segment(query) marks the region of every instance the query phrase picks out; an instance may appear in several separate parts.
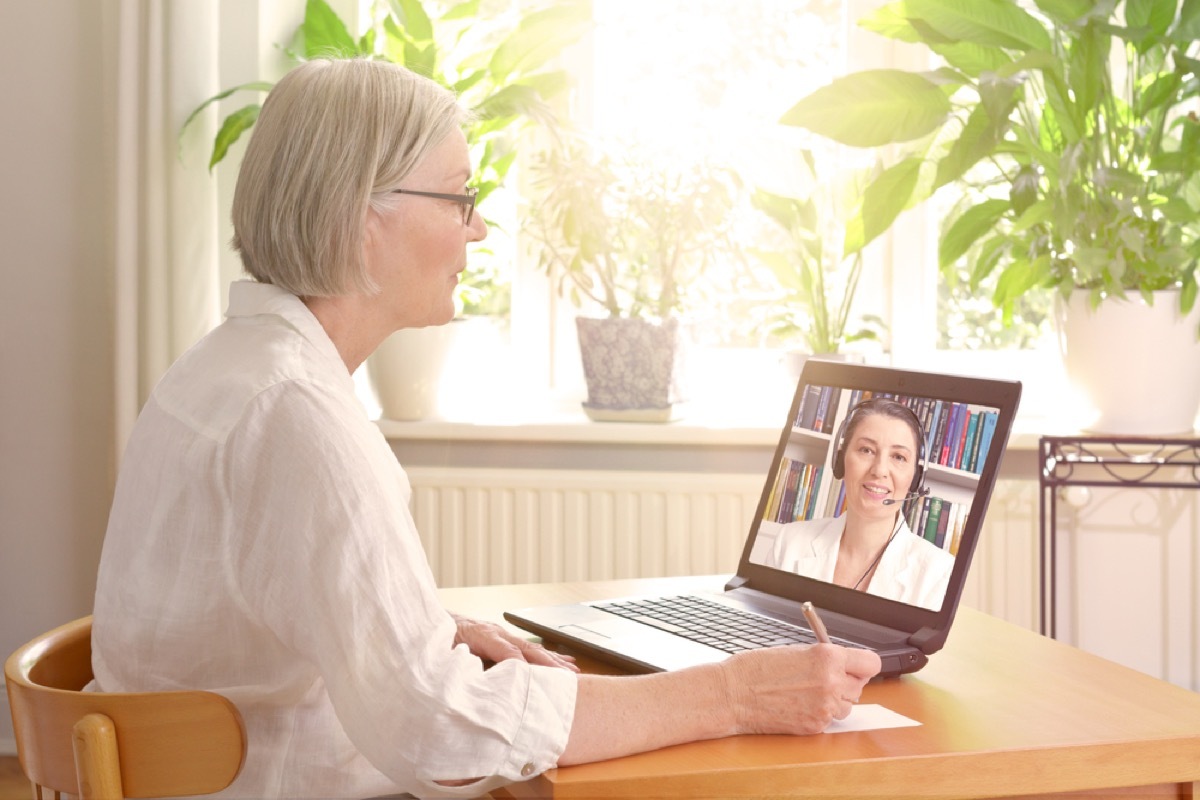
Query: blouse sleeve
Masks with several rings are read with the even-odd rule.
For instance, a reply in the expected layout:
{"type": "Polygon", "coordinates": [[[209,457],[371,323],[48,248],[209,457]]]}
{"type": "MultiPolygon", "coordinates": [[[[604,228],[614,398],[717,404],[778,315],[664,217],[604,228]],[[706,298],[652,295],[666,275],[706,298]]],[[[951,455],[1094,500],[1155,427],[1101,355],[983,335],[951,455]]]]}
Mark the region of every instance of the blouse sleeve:
{"type": "Polygon", "coordinates": [[[489,669],[463,645],[454,646],[455,623],[439,603],[433,578],[408,507],[409,484],[385,440],[358,408],[358,419],[335,394],[299,381],[274,385],[259,395],[227,442],[222,464],[224,489],[229,496],[231,538],[226,547],[231,588],[250,615],[272,636],[318,670],[342,726],[357,748],[382,772],[403,786],[415,781],[430,792],[476,796],[506,782],[522,780],[553,766],[565,747],[574,711],[576,676],[568,671],[506,660],[489,669]],[[485,779],[453,791],[432,782],[478,778],[485,779]]]}

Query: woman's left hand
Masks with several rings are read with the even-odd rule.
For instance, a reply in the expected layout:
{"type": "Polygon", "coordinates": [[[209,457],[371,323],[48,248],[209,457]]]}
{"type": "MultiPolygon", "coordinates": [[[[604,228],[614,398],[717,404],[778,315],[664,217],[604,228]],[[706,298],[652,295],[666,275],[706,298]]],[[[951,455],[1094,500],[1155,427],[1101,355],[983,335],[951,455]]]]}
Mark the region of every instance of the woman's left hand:
{"type": "Polygon", "coordinates": [[[457,626],[455,644],[466,644],[473,654],[483,659],[495,662],[517,658],[532,664],[563,668],[576,672],[580,671],[572,657],[551,651],[539,644],[512,634],[499,625],[452,614],[457,626]]]}

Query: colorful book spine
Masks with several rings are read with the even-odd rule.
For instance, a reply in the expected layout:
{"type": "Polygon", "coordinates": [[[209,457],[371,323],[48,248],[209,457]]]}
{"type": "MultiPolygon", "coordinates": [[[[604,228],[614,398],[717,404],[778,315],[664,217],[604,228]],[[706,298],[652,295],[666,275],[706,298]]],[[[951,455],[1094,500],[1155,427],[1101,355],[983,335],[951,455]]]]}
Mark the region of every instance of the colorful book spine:
{"type": "Polygon", "coordinates": [[[784,491],[779,510],[774,519],[778,522],[787,522],[792,520],[801,467],[800,461],[789,461],[784,491]]]}
{"type": "Polygon", "coordinates": [[[969,470],[971,463],[971,453],[975,443],[979,422],[981,412],[973,412],[968,409],[968,420],[964,440],[959,458],[956,460],[955,465],[959,470],[969,470]]]}
{"type": "Polygon", "coordinates": [[[812,519],[816,516],[821,484],[824,477],[825,469],[820,467],[814,467],[811,479],[812,487],[810,493],[808,502],[805,509],[804,519],[812,519]]]}
{"type": "Polygon", "coordinates": [[[950,528],[951,521],[958,511],[962,504],[956,504],[944,502],[937,521],[937,525],[935,535],[933,542],[937,547],[944,549],[947,532],[950,528]]]}
{"type": "Polygon", "coordinates": [[[931,542],[935,542],[937,529],[942,511],[943,500],[940,497],[932,496],[927,499],[926,506],[926,512],[921,533],[924,538],[931,542]]]}
{"type": "Polygon", "coordinates": [[[993,411],[986,411],[982,420],[982,430],[979,437],[978,455],[973,466],[973,471],[977,474],[982,473],[991,445],[998,418],[998,413],[993,411]]]}
{"type": "Polygon", "coordinates": [[[821,387],[813,385],[808,385],[805,390],[798,413],[795,427],[811,430],[816,416],[821,394],[821,387]]]}

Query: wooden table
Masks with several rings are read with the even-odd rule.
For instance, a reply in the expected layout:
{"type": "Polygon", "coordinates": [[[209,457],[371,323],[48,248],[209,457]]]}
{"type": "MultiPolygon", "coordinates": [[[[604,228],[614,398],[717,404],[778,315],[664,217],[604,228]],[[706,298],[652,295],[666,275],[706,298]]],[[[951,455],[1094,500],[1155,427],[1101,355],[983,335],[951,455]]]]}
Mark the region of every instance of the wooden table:
{"type": "MultiPolygon", "coordinates": [[[[1113,787],[1144,787],[1135,796],[1200,799],[1200,695],[1145,675],[975,611],[961,608],[946,646],[918,673],[869,684],[861,702],[876,703],[923,723],[918,727],[807,736],[743,736],[683,745],[614,760],[552,770],[528,782],[510,786],[496,797],[553,798],[929,797],[954,798],[1052,796],[1081,791],[1072,797],[1128,796],[1113,787]]],[[[504,609],[662,591],[720,590],[724,577],[705,577],[442,589],[445,604],[457,612],[499,622],[504,609]]],[[[581,658],[586,671],[612,673],[612,668],[581,658]]]]}

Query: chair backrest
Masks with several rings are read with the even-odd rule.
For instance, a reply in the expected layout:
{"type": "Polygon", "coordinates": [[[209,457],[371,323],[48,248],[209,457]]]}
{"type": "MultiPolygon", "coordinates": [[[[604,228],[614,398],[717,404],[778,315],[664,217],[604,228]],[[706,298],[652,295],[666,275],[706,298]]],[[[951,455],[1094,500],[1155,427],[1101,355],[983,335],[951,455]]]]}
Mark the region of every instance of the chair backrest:
{"type": "Polygon", "coordinates": [[[40,797],[42,788],[83,798],[168,797],[214,793],[229,786],[241,770],[246,750],[246,736],[241,715],[229,700],[212,692],[182,691],[135,693],[102,693],[81,691],[91,679],[91,617],[85,617],[43,634],[15,651],[5,662],[5,675],[20,764],[40,797]]]}

